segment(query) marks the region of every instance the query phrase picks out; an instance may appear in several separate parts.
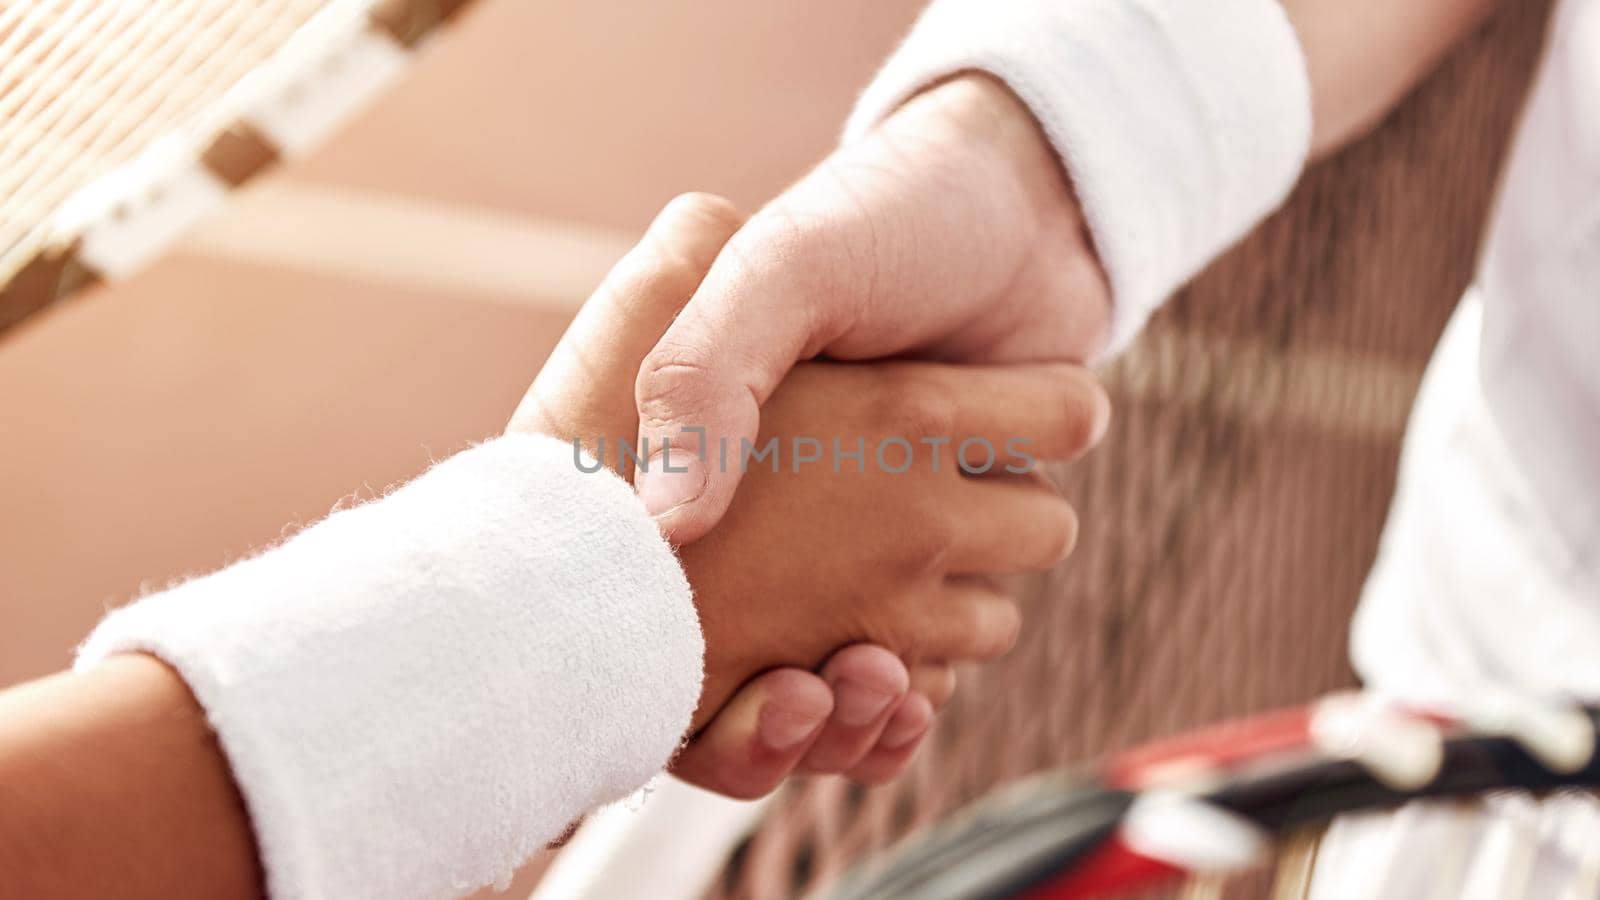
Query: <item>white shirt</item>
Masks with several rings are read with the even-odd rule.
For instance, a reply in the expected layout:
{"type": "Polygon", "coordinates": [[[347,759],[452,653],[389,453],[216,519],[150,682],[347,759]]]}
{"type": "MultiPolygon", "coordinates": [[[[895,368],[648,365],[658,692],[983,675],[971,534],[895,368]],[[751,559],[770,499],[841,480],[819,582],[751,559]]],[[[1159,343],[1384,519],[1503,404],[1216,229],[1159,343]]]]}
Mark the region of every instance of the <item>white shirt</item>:
{"type": "MultiPolygon", "coordinates": [[[[1538,693],[1600,697],[1600,0],[1565,0],[1552,21],[1552,37],[1518,135],[1477,280],[1431,366],[1415,410],[1392,517],[1353,630],[1358,670],[1375,688],[1411,697],[1444,699],[1489,683],[1538,693]]],[[[916,90],[964,69],[982,69],[1006,82],[1037,117],[1072,180],[1114,292],[1112,349],[1126,345],[1156,305],[1281,201],[1299,175],[1310,139],[1310,93],[1297,37],[1277,0],[1008,0],[935,0],[862,97],[846,129],[846,140],[859,136],[916,90]]]]}
{"type": "MultiPolygon", "coordinates": [[[[1355,664],[1370,688],[1413,700],[1467,700],[1490,689],[1600,700],[1600,0],[1563,0],[1517,136],[1475,282],[1441,340],[1414,408],[1390,521],[1351,633],[1355,664]]],[[[1161,298],[1282,198],[1304,158],[1309,103],[1298,45],[1277,4],[1251,0],[1012,0],[937,0],[860,103],[846,136],[858,135],[914,89],[962,69],[983,69],[1005,80],[1037,116],[1075,184],[1115,294],[1114,346],[1124,345],[1161,298]]],[[[1548,897],[1578,885],[1600,842],[1600,804],[1584,797],[1538,802],[1501,798],[1473,816],[1449,807],[1413,806],[1398,814],[1339,819],[1318,850],[1313,896],[1319,900],[1462,895],[1548,897]],[[1444,847],[1470,850],[1448,866],[1444,847]]]]}
{"type": "MultiPolygon", "coordinates": [[[[1367,686],[1405,699],[1450,701],[1497,689],[1600,701],[1600,0],[1563,0],[1551,22],[1551,38],[1519,130],[1476,279],[1437,348],[1415,405],[1388,527],[1354,622],[1351,650],[1367,686]]],[[[858,105],[845,137],[858,136],[915,90],[963,69],[982,69],[1005,81],[1038,118],[1073,181],[1114,294],[1113,347],[1123,347],[1162,298],[1283,199],[1305,157],[1310,99],[1296,38],[1276,2],[1265,0],[936,0],[858,105]]],[[[1600,862],[1600,804],[1585,797],[1536,802],[1500,799],[1475,817],[1429,805],[1337,822],[1319,850],[1313,898],[1437,896],[1553,896],[1600,862]],[[1468,849],[1452,872],[1439,850],[1468,849]]]]}
{"type": "Polygon", "coordinates": [[[1390,520],[1352,631],[1356,667],[1371,686],[1403,696],[1450,700],[1492,684],[1545,695],[1600,699],[1600,2],[1565,0],[1554,17],[1550,42],[1521,123],[1476,281],[1436,352],[1415,407],[1390,520]]]}
{"type": "MultiPolygon", "coordinates": [[[[1565,0],[1555,13],[1549,44],[1519,130],[1476,280],[1437,348],[1414,409],[1391,515],[1352,630],[1353,661],[1369,687],[1404,698],[1451,701],[1506,688],[1542,696],[1600,701],[1600,1],[1565,0]]],[[[1516,797],[1494,799],[1475,816],[1444,806],[1414,806],[1394,815],[1341,819],[1322,841],[1311,896],[1317,900],[1364,896],[1380,899],[1420,896],[1423,888],[1451,895],[1590,896],[1583,884],[1600,845],[1600,806],[1590,797],[1559,796],[1539,803],[1516,797]],[[1440,868],[1446,846],[1471,849],[1458,865],[1440,868]]]]}

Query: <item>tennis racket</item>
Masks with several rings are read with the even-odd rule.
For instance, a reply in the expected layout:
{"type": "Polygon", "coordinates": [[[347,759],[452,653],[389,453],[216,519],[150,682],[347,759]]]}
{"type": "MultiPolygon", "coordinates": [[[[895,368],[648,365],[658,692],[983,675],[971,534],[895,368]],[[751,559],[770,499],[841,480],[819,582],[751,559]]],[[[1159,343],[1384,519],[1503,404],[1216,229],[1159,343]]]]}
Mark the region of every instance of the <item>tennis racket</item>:
{"type": "Polygon", "coordinates": [[[0,5],[0,332],[98,282],[122,278],[146,264],[222,203],[228,194],[281,160],[308,152],[397,78],[419,46],[467,5],[467,0],[23,0],[0,5]]]}
{"type": "MultiPolygon", "coordinates": [[[[1123,753],[1079,775],[1053,775],[1026,780],[989,797],[842,883],[828,898],[843,899],[959,900],[1011,898],[1054,900],[1120,896],[1161,885],[1240,872],[1266,862],[1274,845],[1313,846],[1302,839],[1340,815],[1396,807],[1416,799],[1475,798],[1508,789],[1538,793],[1600,787],[1600,763],[1595,753],[1600,708],[1544,708],[1528,703],[1497,700],[1467,714],[1398,706],[1364,695],[1342,693],[1305,707],[1248,719],[1123,753]]],[[[1303,882],[1309,873],[1309,854],[1288,875],[1303,882]]],[[[1509,887],[1485,896],[1521,896],[1509,887]]],[[[1594,896],[1595,884],[1570,896],[1594,896]]]]}

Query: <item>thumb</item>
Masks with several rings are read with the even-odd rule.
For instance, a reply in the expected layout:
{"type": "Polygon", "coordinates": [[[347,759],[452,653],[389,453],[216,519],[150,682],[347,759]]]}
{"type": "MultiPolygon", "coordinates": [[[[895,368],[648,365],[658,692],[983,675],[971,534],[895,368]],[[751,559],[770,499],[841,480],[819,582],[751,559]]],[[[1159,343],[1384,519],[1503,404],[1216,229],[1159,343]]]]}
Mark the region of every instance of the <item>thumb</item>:
{"type": "Polygon", "coordinates": [[[506,430],[552,435],[582,442],[595,457],[631,479],[631,470],[615,445],[635,439],[637,420],[632,388],[641,362],[689,300],[726,242],[744,220],[728,200],[699,192],[679,195],[667,204],[648,227],[641,240],[615,265],[574,317],[516,410],[506,430]],[[604,453],[603,440],[614,441],[611,455],[604,453]]]}
{"type": "MultiPolygon", "coordinates": [[[[669,538],[683,544],[705,535],[725,514],[742,476],[747,452],[756,452],[761,407],[796,361],[816,354],[835,332],[849,298],[827,266],[797,266],[788,261],[817,258],[800,233],[769,216],[757,216],[729,242],[689,303],[641,365],[636,385],[642,451],[647,460],[636,476],[638,492],[669,538]],[[765,266],[752,265],[753,260],[769,261],[765,266]]],[[[750,464],[773,465],[765,459],[750,464]]]]}

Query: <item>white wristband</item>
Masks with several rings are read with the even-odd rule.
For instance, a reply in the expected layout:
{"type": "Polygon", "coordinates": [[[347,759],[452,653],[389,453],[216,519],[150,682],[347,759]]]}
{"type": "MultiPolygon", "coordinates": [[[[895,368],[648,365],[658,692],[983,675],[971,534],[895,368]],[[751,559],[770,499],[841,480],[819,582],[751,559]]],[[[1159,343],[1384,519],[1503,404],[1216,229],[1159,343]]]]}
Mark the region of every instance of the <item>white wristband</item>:
{"type": "Polygon", "coordinates": [[[846,126],[846,140],[856,139],[922,87],[964,70],[983,70],[1003,80],[1034,113],[1067,169],[1114,292],[1111,352],[1127,346],[1153,310],[1217,254],[1236,241],[1285,198],[1305,164],[1311,135],[1310,87],[1294,28],[1276,0],[935,0],[860,99],[846,126]]]}
{"type": "Polygon", "coordinates": [[[79,669],[119,652],[147,650],[176,668],[206,711],[246,802],[272,898],[452,897],[503,879],[579,815],[641,786],[667,762],[688,726],[699,695],[702,637],[683,571],[630,487],[612,474],[579,472],[571,446],[550,437],[506,436],[461,453],[379,501],[340,511],[269,552],[112,612],[79,651],[79,669]]]}

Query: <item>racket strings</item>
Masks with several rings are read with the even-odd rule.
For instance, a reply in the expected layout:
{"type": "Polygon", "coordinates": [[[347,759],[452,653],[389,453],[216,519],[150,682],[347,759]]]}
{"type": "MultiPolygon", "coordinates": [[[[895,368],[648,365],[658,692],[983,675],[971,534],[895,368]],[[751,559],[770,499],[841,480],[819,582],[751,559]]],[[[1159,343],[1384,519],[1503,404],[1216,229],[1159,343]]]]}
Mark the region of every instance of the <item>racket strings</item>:
{"type": "MultiPolygon", "coordinates": [[[[216,48],[202,36],[214,23],[198,16],[172,22],[177,28],[132,27],[104,47],[78,46],[88,65],[72,73],[68,68],[79,54],[70,54],[58,62],[59,72],[39,67],[33,70],[57,76],[30,92],[18,92],[28,106],[12,114],[10,121],[29,132],[18,141],[3,135],[5,150],[0,150],[1,190],[17,198],[18,203],[49,201],[52,188],[68,188],[105,165],[114,165],[132,154],[116,152],[122,147],[134,152],[149,133],[174,125],[169,116],[197,96],[207,82],[205,65],[192,65],[186,54],[201,58],[214,51],[219,59],[231,48],[216,48]],[[155,77],[141,79],[135,68],[145,66],[155,77]],[[140,102],[141,97],[152,98],[155,102],[140,102]],[[25,148],[20,156],[10,149],[25,148]]],[[[38,210],[24,205],[20,221],[38,217],[38,210]]]]}
{"type": "MultiPolygon", "coordinates": [[[[166,15],[135,15],[125,28],[100,28],[61,44],[70,54],[31,69],[35,84],[52,75],[57,79],[43,90],[13,92],[12,96],[25,99],[31,106],[10,112],[8,126],[35,128],[37,137],[68,141],[69,150],[86,150],[138,136],[138,126],[151,131],[171,124],[168,112],[219,88],[215,77],[224,66],[246,70],[261,55],[245,53],[248,38],[243,32],[272,24],[282,11],[267,7],[188,0],[169,4],[166,15]],[[96,138],[93,144],[71,143],[87,134],[96,138]],[[70,74],[70,84],[59,83],[70,74]]],[[[14,164],[16,143],[7,139],[0,163],[14,164]]],[[[267,40],[256,39],[259,46],[270,46],[282,37],[266,27],[267,40]]],[[[37,173],[24,168],[6,168],[12,179],[37,173]]],[[[44,150],[36,143],[26,149],[38,156],[44,150]]]]}
{"type": "Polygon", "coordinates": [[[178,145],[173,156],[193,155],[236,113],[224,102],[243,80],[285,49],[305,28],[331,9],[354,16],[371,4],[354,0],[170,0],[154,4],[119,0],[77,0],[67,3],[40,0],[7,8],[0,20],[0,261],[0,281],[25,265],[49,238],[53,217],[80,191],[165,141],[178,145]]]}
{"type": "Polygon", "coordinates": [[[1286,865],[1281,854],[1276,868],[1273,900],[1595,900],[1600,897],[1600,802],[1588,791],[1566,791],[1545,795],[1500,791],[1477,799],[1416,801],[1389,812],[1369,812],[1343,817],[1316,836],[1312,864],[1286,865]]]}
{"type": "Polygon", "coordinates": [[[1274,900],[1582,900],[1600,899],[1600,800],[1585,792],[1565,792],[1542,798],[1524,794],[1501,794],[1479,800],[1419,801],[1390,812],[1360,814],[1327,826],[1302,828],[1279,842],[1274,851],[1268,882],[1260,882],[1251,875],[1196,875],[1186,880],[1174,900],[1233,900],[1251,896],[1274,900]],[[1357,854],[1340,845],[1352,823],[1367,837],[1357,854]],[[1326,858],[1321,852],[1331,830],[1333,847],[1326,858]]]}

